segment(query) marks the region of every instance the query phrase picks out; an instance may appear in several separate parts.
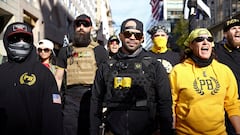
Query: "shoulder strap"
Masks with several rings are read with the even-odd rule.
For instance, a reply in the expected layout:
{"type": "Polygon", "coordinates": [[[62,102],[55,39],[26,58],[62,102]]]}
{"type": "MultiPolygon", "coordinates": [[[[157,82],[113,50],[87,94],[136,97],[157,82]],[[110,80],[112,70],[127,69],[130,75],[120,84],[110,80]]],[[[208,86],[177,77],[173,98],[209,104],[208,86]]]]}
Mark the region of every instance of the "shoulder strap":
{"type": "Polygon", "coordinates": [[[112,58],[108,60],[107,63],[111,68],[117,61],[116,59],[112,59],[112,58]]]}
{"type": "MultiPolygon", "coordinates": [[[[67,49],[67,52],[66,50],[67,55],[67,59],[68,58],[72,56],[73,48],[73,46],[71,42],[67,47],[66,45],[67,49]]],[[[92,48],[92,49],[96,47],[97,45],[98,47],[98,43],[93,41],[91,41],[91,43],[86,47],[91,48],[92,48]]]]}
{"type": "Polygon", "coordinates": [[[70,43],[67,47],[66,45],[67,49],[66,47],[66,52],[67,58],[71,57],[72,56],[73,48],[72,43],[70,43]]]}
{"type": "Polygon", "coordinates": [[[142,60],[143,64],[147,67],[151,64],[152,64],[154,60],[153,59],[153,58],[149,56],[145,56],[142,60]]]}
{"type": "Polygon", "coordinates": [[[91,41],[91,42],[88,46],[88,47],[93,49],[94,48],[99,45],[97,42],[91,41]]]}

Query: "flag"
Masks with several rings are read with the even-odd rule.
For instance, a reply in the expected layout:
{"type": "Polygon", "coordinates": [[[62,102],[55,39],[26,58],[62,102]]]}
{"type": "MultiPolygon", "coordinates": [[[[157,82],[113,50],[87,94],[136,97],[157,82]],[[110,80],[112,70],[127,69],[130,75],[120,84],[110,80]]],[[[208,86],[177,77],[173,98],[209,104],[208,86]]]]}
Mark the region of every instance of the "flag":
{"type": "Polygon", "coordinates": [[[104,30],[103,25],[103,24],[101,21],[100,27],[97,31],[97,38],[96,36],[97,40],[97,41],[99,44],[104,46],[107,42],[106,35],[105,36],[104,32],[103,28],[104,30]]]}
{"type": "Polygon", "coordinates": [[[61,98],[60,94],[52,94],[53,102],[54,103],[61,104],[61,98]]]}
{"type": "Polygon", "coordinates": [[[189,14],[190,10],[188,7],[188,0],[185,0],[184,5],[184,19],[188,19],[189,18],[189,14]]]}
{"type": "Polygon", "coordinates": [[[211,17],[210,7],[207,5],[207,1],[206,0],[202,1],[204,0],[197,0],[197,4],[200,10],[201,9],[210,19],[211,17]]]}
{"type": "Polygon", "coordinates": [[[190,0],[183,0],[185,1],[184,4],[184,19],[189,19],[189,14],[194,14],[189,12],[196,12],[195,15],[200,16],[211,18],[211,15],[210,8],[207,4],[207,1],[205,0],[199,0],[195,1],[197,2],[197,9],[191,10],[193,9],[189,9],[188,5],[189,1],[192,1],[190,0]]]}
{"type": "Polygon", "coordinates": [[[163,9],[164,3],[163,5],[163,0],[151,0],[150,3],[150,4],[152,7],[152,17],[153,19],[158,21],[163,20],[163,9]]]}
{"type": "Polygon", "coordinates": [[[65,47],[69,45],[69,41],[67,35],[64,35],[63,43],[63,47],[65,47]]]}

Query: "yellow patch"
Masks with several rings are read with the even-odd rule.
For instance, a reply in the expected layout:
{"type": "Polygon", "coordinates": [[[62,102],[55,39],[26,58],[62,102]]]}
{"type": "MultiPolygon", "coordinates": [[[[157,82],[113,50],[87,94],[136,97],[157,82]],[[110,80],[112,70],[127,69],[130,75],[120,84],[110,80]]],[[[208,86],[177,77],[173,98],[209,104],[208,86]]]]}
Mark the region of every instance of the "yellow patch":
{"type": "Polygon", "coordinates": [[[141,69],[142,68],[142,64],[140,63],[135,63],[135,69],[141,69]]]}
{"type": "Polygon", "coordinates": [[[34,84],[36,81],[36,76],[33,74],[25,73],[20,76],[20,81],[19,79],[20,83],[21,84],[25,84],[30,86],[34,84]]]}

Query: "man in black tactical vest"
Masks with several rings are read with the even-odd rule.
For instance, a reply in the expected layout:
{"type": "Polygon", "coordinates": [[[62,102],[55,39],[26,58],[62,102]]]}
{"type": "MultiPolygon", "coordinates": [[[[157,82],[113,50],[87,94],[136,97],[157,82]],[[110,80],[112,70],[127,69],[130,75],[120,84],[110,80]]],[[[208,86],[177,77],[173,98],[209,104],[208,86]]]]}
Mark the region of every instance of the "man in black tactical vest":
{"type": "Polygon", "coordinates": [[[160,122],[160,131],[161,135],[169,135],[173,134],[172,123],[172,102],[170,86],[167,74],[164,68],[155,58],[150,58],[151,54],[144,49],[143,49],[141,44],[144,40],[143,31],[143,26],[142,22],[133,18],[131,18],[124,21],[121,26],[121,31],[119,35],[122,42],[122,46],[117,54],[112,57],[109,61],[100,65],[97,71],[94,83],[92,88],[92,92],[90,114],[90,131],[91,135],[97,135],[101,131],[100,126],[102,129],[102,123],[106,124],[109,131],[115,135],[151,135],[156,129],[156,123],[160,122]],[[103,108],[107,107],[107,112],[103,114],[103,108]],[[159,117],[155,116],[159,113],[159,117]]]}
{"type": "Polygon", "coordinates": [[[63,120],[64,132],[65,135],[77,135],[77,133],[85,135],[89,135],[89,115],[91,88],[94,80],[95,74],[97,67],[100,63],[105,61],[109,58],[106,49],[101,45],[99,45],[95,42],[91,40],[90,34],[92,27],[92,22],[90,17],[84,14],[82,14],[75,19],[74,24],[74,29],[75,31],[73,41],[69,46],[61,48],[58,55],[56,75],[55,75],[59,90],[61,89],[64,73],[66,70],[66,89],[64,92],[63,120]]]}

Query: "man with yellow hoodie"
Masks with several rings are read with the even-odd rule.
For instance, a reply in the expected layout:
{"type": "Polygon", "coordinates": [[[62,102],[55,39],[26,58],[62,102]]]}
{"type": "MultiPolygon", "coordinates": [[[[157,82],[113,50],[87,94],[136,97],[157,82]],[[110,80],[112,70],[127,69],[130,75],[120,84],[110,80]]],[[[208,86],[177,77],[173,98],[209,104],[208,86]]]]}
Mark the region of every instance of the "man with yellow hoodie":
{"type": "Polygon", "coordinates": [[[190,33],[184,44],[187,48],[185,54],[185,58],[182,63],[176,65],[173,69],[169,75],[170,79],[172,92],[173,102],[174,126],[178,135],[184,135],[188,134],[195,135],[227,135],[225,126],[224,111],[225,109],[228,114],[229,118],[236,131],[236,135],[240,135],[240,110],[238,97],[237,86],[236,80],[231,70],[226,65],[222,64],[215,60],[212,52],[212,48],[214,45],[213,38],[211,34],[207,29],[203,28],[197,28],[190,33]]]}

